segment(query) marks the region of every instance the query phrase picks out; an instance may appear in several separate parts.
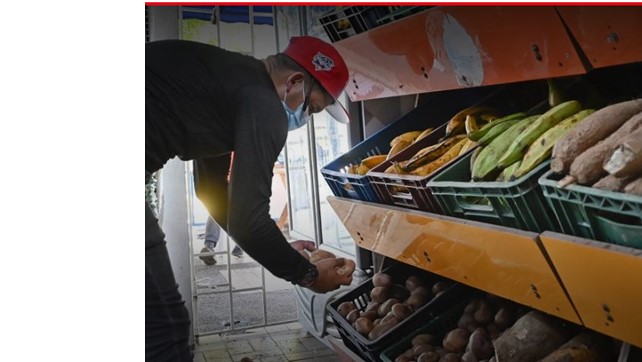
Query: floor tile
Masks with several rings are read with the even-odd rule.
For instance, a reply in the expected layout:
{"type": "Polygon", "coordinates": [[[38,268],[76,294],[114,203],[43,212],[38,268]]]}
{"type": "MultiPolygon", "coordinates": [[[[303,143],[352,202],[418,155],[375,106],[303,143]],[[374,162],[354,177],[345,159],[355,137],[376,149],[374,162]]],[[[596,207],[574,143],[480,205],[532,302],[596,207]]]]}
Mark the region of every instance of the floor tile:
{"type": "Polygon", "coordinates": [[[327,349],[328,347],[324,344],[315,338],[316,337],[308,336],[310,337],[298,338],[299,342],[303,344],[306,348],[308,350],[327,349]]]}
{"type": "Polygon", "coordinates": [[[264,336],[266,337],[250,339],[248,341],[252,347],[255,351],[274,349],[278,349],[276,344],[269,336],[269,335],[264,336]]]}
{"type": "Polygon", "coordinates": [[[308,351],[308,349],[302,343],[297,340],[299,339],[290,339],[286,340],[280,340],[276,342],[278,346],[278,347],[284,354],[304,352],[308,351]]]}
{"type": "Polygon", "coordinates": [[[321,351],[307,351],[303,352],[286,354],[286,358],[287,358],[291,361],[297,361],[314,358],[321,358],[325,356],[329,356],[336,355],[334,351],[328,349],[321,351]]]}
{"type": "Polygon", "coordinates": [[[236,341],[230,341],[225,343],[225,345],[230,354],[234,354],[245,353],[255,351],[252,347],[247,341],[243,340],[238,340],[236,341]]]}
{"type": "Polygon", "coordinates": [[[204,355],[205,359],[207,362],[220,361],[232,361],[230,355],[226,349],[216,349],[218,350],[205,351],[204,350],[202,354],[204,355]]]}

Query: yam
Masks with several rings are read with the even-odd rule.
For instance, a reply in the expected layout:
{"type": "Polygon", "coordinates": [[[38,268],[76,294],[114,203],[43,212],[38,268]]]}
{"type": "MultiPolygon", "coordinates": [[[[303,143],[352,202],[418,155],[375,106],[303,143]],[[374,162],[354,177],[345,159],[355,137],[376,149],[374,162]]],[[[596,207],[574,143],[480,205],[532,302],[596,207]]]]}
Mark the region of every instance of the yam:
{"type": "Polygon", "coordinates": [[[428,287],[424,286],[421,286],[414,289],[411,294],[416,294],[416,293],[425,295],[427,298],[431,298],[432,294],[430,289],[428,287]]]}
{"type": "Polygon", "coordinates": [[[315,263],[321,260],[335,258],[337,256],[330,252],[323,250],[319,249],[315,249],[317,250],[312,251],[309,258],[310,263],[315,263]]]}
{"type": "Polygon", "coordinates": [[[372,312],[377,313],[381,303],[372,300],[366,305],[365,312],[372,312]]]}
{"type": "Polygon", "coordinates": [[[586,150],[607,137],[619,128],[635,114],[642,112],[642,98],[614,104],[603,108],[586,117],[583,121],[579,123],[555,143],[552,153],[551,169],[557,173],[568,173],[571,165],[578,156],[586,150]]]}
{"type": "Polygon", "coordinates": [[[599,181],[592,185],[593,188],[617,192],[622,192],[627,184],[632,180],[632,177],[627,176],[625,177],[617,177],[613,175],[607,175],[599,180],[599,181]]]}
{"type": "Polygon", "coordinates": [[[386,287],[390,288],[393,284],[393,280],[391,276],[387,274],[382,272],[379,272],[374,274],[372,280],[374,287],[386,287]]]}
{"type": "Polygon", "coordinates": [[[514,308],[510,307],[503,307],[497,311],[494,317],[494,322],[501,332],[506,329],[512,325],[515,321],[516,316],[514,308]]]}
{"type": "Polygon", "coordinates": [[[372,311],[372,310],[370,311],[366,311],[361,313],[360,317],[362,317],[370,319],[372,321],[376,320],[379,317],[377,311],[372,311]]]}
{"type": "MultiPolygon", "coordinates": [[[[602,167],[608,157],[610,157],[621,142],[633,135],[638,134],[637,138],[638,152],[642,147],[642,113],[639,113],[628,120],[612,134],[597,143],[580,154],[571,164],[569,173],[579,185],[591,185],[606,175],[606,166],[602,167]]],[[[639,157],[642,163],[642,153],[639,157]]]]}
{"type": "Polygon", "coordinates": [[[478,323],[476,322],[475,321],[472,313],[465,313],[459,318],[458,323],[458,328],[462,328],[467,330],[472,333],[475,329],[479,327],[478,323]]]}
{"type": "Polygon", "coordinates": [[[545,357],[539,362],[561,362],[572,361],[595,362],[615,360],[616,356],[610,356],[608,343],[605,337],[592,333],[585,332],[576,336],[545,357]]]}
{"type": "Polygon", "coordinates": [[[546,356],[563,344],[568,339],[567,332],[558,321],[547,315],[542,312],[536,311],[532,311],[518,319],[512,327],[508,329],[494,341],[495,356],[498,361],[536,361],[546,356]]]}
{"type": "MultiPolygon", "coordinates": [[[[642,128],[641,128],[633,132],[618,140],[617,144],[614,148],[612,153],[604,160],[603,169],[613,176],[619,177],[636,176],[642,172],[642,128]]],[[[639,114],[640,118],[642,119],[642,114],[639,114]]]]}
{"type": "Polygon", "coordinates": [[[461,358],[461,362],[478,362],[478,360],[474,353],[470,351],[468,351],[464,353],[461,358]]]}
{"type": "Polygon", "coordinates": [[[409,298],[403,303],[405,304],[409,306],[410,306],[411,310],[416,310],[420,308],[429,301],[427,297],[428,296],[426,296],[422,294],[411,294],[409,298]]]}
{"type": "Polygon", "coordinates": [[[381,322],[381,324],[389,324],[397,325],[400,321],[392,312],[389,313],[382,317],[381,322]]]}
{"type": "Polygon", "coordinates": [[[640,177],[632,181],[625,186],[624,191],[625,193],[637,195],[642,196],[642,177],[640,177]]]}
{"type": "Polygon", "coordinates": [[[391,293],[391,297],[393,297],[400,300],[404,300],[408,298],[409,297],[411,293],[403,286],[399,284],[393,284],[391,288],[390,287],[391,293]]]}

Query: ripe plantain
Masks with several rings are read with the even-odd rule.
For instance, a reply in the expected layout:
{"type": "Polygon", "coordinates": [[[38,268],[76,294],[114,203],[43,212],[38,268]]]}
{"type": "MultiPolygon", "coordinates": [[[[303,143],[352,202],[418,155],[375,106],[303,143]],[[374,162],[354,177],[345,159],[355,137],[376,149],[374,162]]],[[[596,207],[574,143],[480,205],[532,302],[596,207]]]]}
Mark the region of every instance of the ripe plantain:
{"type": "Polygon", "coordinates": [[[363,164],[360,164],[356,169],[356,173],[359,175],[364,175],[371,169],[363,164]]]}
{"type": "Polygon", "coordinates": [[[361,164],[371,169],[375,167],[383,162],[387,159],[387,155],[376,155],[365,158],[361,162],[361,164]]]}
{"type": "Polygon", "coordinates": [[[465,109],[459,112],[452,117],[448,122],[445,135],[444,140],[452,136],[465,132],[465,120],[468,115],[473,115],[479,113],[486,113],[495,112],[492,108],[480,106],[474,106],[465,109]]]}
{"type": "Polygon", "coordinates": [[[459,155],[463,155],[464,154],[471,149],[477,146],[477,142],[467,139],[462,148],[459,154],[459,155]]]}
{"type": "Polygon", "coordinates": [[[435,129],[431,127],[423,131],[417,136],[413,142],[413,143],[418,141],[423,138],[429,135],[435,129]]]}
{"type": "Polygon", "coordinates": [[[524,112],[519,112],[500,118],[498,118],[487,124],[483,126],[477,130],[472,132],[468,135],[471,140],[475,141],[479,141],[483,137],[493,128],[505,122],[515,119],[522,119],[527,116],[524,112]]]}
{"type": "Polygon", "coordinates": [[[498,167],[502,169],[521,159],[526,149],[542,134],[560,122],[581,110],[581,104],[577,101],[573,100],[562,103],[550,109],[526,128],[523,132],[516,137],[504,155],[498,162],[498,167]]]}
{"type": "Polygon", "coordinates": [[[447,139],[435,145],[424,148],[418,152],[410,159],[402,164],[401,166],[407,173],[425,164],[433,161],[440,157],[461,140],[466,138],[466,135],[458,135],[447,139]]]}
{"type": "Polygon", "coordinates": [[[471,115],[467,115],[465,119],[465,126],[466,134],[469,135],[473,132],[479,129],[477,116],[472,114],[471,115]]]}
{"type": "Polygon", "coordinates": [[[391,158],[396,154],[400,152],[407,147],[411,145],[411,141],[402,140],[400,141],[395,143],[392,147],[387,155],[386,159],[390,159],[391,158]]]}
{"type": "Polygon", "coordinates": [[[411,143],[423,132],[419,131],[410,131],[397,136],[390,142],[390,146],[394,148],[396,144],[402,141],[404,141],[410,144],[411,143]]]}
{"type": "Polygon", "coordinates": [[[474,181],[487,180],[495,179],[501,170],[497,166],[497,160],[502,157],[511,144],[515,137],[521,133],[534,121],[541,116],[539,114],[534,116],[528,117],[519,121],[482,149],[474,162],[472,172],[472,177],[474,181]]]}
{"type": "Polygon", "coordinates": [[[544,133],[533,142],[528,149],[523,158],[519,169],[515,171],[514,176],[517,178],[521,177],[529,172],[542,162],[551,156],[553,147],[556,141],[562,137],[579,122],[595,111],[591,109],[583,110],[564,120],[544,133]]]}
{"type": "Polygon", "coordinates": [[[447,164],[454,159],[459,156],[462,148],[468,140],[467,138],[463,138],[456,143],[445,153],[435,160],[429,163],[419,167],[415,169],[410,172],[411,175],[426,176],[441,168],[443,166],[447,164]]]}

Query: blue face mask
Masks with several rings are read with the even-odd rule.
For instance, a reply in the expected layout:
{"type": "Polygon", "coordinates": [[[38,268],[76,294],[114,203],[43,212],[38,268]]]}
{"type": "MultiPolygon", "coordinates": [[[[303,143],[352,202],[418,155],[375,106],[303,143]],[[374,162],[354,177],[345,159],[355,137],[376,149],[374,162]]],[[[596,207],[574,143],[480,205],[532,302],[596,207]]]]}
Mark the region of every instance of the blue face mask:
{"type": "Polygon", "coordinates": [[[304,109],[304,105],[306,104],[305,99],[304,83],[302,83],[302,91],[304,94],[304,100],[295,110],[291,110],[285,101],[288,93],[286,93],[282,102],[288,118],[288,131],[292,131],[301,127],[308,123],[310,117],[304,109]]]}

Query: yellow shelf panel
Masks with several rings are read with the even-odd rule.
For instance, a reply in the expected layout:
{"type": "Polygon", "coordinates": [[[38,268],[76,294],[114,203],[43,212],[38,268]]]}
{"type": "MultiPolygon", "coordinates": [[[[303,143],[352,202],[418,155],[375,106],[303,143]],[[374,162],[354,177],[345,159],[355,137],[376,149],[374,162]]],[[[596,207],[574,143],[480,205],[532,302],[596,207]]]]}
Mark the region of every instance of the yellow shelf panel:
{"type": "Polygon", "coordinates": [[[585,326],[642,348],[642,255],[642,250],[634,249],[545,231],[540,237],[585,326]]]}
{"type": "Polygon", "coordinates": [[[558,316],[574,323],[581,324],[580,320],[544,255],[536,233],[527,232],[423,212],[335,197],[330,196],[328,200],[358,246],[471,286],[558,316]]]}

